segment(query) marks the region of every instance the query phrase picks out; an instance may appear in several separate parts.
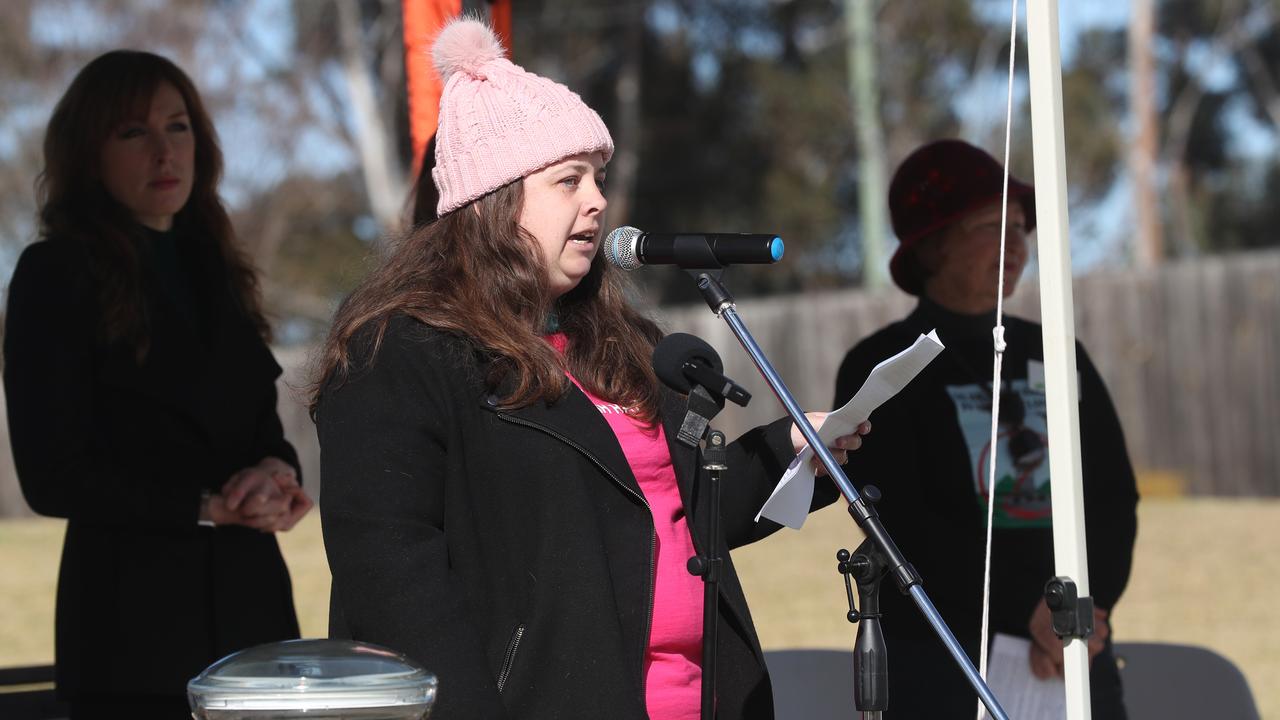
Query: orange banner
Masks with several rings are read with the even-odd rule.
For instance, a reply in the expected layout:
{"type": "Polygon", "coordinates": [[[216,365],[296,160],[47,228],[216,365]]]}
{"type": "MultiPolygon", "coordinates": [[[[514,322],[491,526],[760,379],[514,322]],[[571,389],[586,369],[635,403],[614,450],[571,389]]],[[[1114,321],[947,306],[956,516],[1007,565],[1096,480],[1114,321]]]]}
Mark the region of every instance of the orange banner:
{"type": "MultiPolygon", "coordinates": [[[[442,85],[431,60],[430,48],[436,36],[445,23],[462,12],[462,0],[403,0],[402,5],[407,88],[411,137],[414,156],[414,171],[415,177],[421,165],[424,150],[436,130],[442,85]]],[[[512,47],[511,30],[511,0],[495,0],[489,3],[490,21],[510,56],[512,47]]]]}
{"type": "Polygon", "coordinates": [[[512,0],[491,0],[490,5],[490,15],[491,23],[507,51],[509,57],[514,58],[514,50],[512,36],[512,0]]]}

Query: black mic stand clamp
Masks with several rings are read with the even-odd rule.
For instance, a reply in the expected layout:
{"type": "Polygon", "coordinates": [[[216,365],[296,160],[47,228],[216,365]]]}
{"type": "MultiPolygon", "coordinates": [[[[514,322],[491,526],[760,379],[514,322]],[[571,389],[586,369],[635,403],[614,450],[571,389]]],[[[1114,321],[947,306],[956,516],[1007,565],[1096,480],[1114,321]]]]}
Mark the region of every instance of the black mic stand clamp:
{"type": "MultiPolygon", "coordinates": [[[[865,720],[878,720],[888,705],[888,670],[887,649],[880,623],[879,592],[880,586],[890,567],[873,540],[868,538],[851,554],[844,548],[835,553],[838,561],[837,571],[843,576],[849,607],[847,618],[849,622],[858,624],[854,654],[855,683],[854,687],[855,707],[865,720]],[[855,606],[853,583],[858,587],[858,600],[855,606]]],[[[861,495],[873,504],[881,495],[875,486],[865,486],[861,495]]]]}
{"type": "Polygon", "coordinates": [[[1051,612],[1052,628],[1061,639],[1068,642],[1075,639],[1087,640],[1094,630],[1094,609],[1092,596],[1079,597],[1077,586],[1071,578],[1064,576],[1057,576],[1046,582],[1044,593],[1046,604],[1051,612]]]}

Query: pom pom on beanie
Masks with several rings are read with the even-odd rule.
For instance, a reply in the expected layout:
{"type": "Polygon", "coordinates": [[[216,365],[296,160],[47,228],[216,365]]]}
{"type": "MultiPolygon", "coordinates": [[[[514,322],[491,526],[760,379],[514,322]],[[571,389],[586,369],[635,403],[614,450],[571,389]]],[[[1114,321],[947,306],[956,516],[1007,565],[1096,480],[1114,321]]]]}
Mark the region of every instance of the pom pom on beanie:
{"type": "Polygon", "coordinates": [[[437,213],[441,216],[508,184],[562,160],[581,154],[601,153],[606,163],[615,149],[610,135],[599,115],[567,87],[527,71],[509,61],[492,28],[472,18],[458,18],[446,25],[433,44],[432,57],[443,83],[436,140],[435,166],[431,173],[439,194],[437,213]]]}
{"type": "Polygon", "coordinates": [[[442,83],[447,83],[455,73],[464,73],[482,80],[482,68],[486,63],[505,58],[505,52],[499,40],[489,27],[477,21],[452,22],[440,32],[432,48],[432,59],[442,83]]]}

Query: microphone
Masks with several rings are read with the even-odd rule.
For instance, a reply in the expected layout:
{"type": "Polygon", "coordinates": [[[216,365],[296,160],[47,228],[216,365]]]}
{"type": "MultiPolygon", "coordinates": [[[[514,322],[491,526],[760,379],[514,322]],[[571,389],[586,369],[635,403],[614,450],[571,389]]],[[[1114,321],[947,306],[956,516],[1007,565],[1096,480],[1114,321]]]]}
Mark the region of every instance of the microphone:
{"type": "Polygon", "coordinates": [[[684,333],[673,333],[663,338],[654,348],[653,365],[656,375],[665,385],[683,394],[690,394],[695,384],[700,386],[722,401],[727,399],[745,408],[751,397],[750,393],[722,374],[723,364],[717,352],[707,343],[696,336],[684,333]]]}
{"type": "Polygon", "coordinates": [[[643,264],[674,265],[688,269],[716,269],[732,264],[761,264],[774,263],[783,257],[785,243],[775,234],[724,233],[714,234],[646,233],[629,226],[622,226],[610,233],[606,239],[604,249],[607,261],[624,270],[633,270],[643,264]]]}

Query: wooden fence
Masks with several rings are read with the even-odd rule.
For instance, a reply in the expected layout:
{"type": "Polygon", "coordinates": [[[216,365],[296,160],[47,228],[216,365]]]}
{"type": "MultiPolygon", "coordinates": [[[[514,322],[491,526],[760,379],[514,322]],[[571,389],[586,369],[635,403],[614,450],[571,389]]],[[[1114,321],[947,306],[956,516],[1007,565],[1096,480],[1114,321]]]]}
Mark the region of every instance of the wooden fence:
{"type": "MultiPolygon", "coordinates": [[[[1106,382],[1122,421],[1132,461],[1140,473],[1174,478],[1186,492],[1203,495],[1280,496],[1280,268],[1280,251],[1268,251],[1174,262],[1152,272],[1100,271],[1076,279],[1073,288],[1077,338],[1085,344],[1106,382]]],[[[739,313],[802,406],[808,409],[830,409],[838,365],[849,348],[868,333],[911,312],[915,300],[900,293],[878,295],[851,291],[739,302],[739,313]]],[[[783,411],[723,321],[701,306],[662,313],[668,329],[694,333],[708,340],[724,358],[727,372],[755,395],[748,410],[727,409],[716,422],[730,434],[777,416],[783,411]]],[[[1024,283],[1007,305],[1007,312],[1031,319],[1040,318],[1036,284],[1024,283]]]]}
{"type": "MultiPolygon", "coordinates": [[[[1099,271],[1075,280],[1076,336],[1086,345],[1105,380],[1121,417],[1131,456],[1139,471],[1177,478],[1188,493],[1205,495],[1280,496],[1280,250],[1172,262],[1152,272],[1099,271]]],[[[883,294],[843,291],[740,301],[740,315],[803,407],[827,410],[833,396],[835,373],[845,353],[857,340],[911,311],[915,300],[893,290],[883,294]]],[[[712,343],[726,363],[725,371],[755,395],[748,409],[728,408],[715,422],[732,437],[744,429],[779,416],[783,410],[723,322],[702,305],[654,311],[667,330],[693,333],[712,343]]],[[[308,486],[315,490],[319,479],[315,434],[298,394],[307,361],[306,351],[290,350],[277,355],[287,371],[281,383],[281,412],[288,434],[301,453],[308,486]]],[[[8,452],[7,425],[0,421],[0,517],[26,514],[8,452]]],[[[1040,315],[1034,283],[1025,283],[1007,305],[1010,313],[1034,319],[1040,315]]]]}

